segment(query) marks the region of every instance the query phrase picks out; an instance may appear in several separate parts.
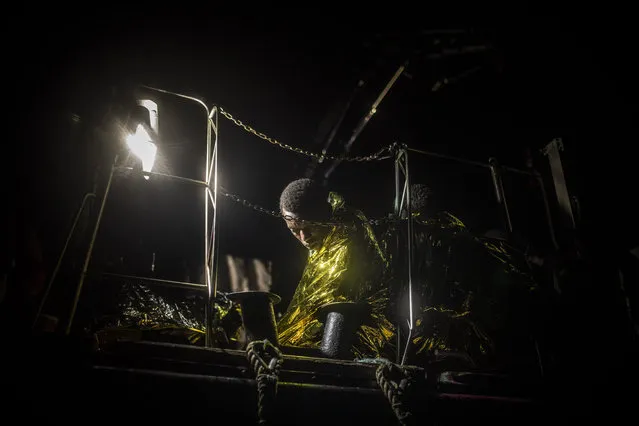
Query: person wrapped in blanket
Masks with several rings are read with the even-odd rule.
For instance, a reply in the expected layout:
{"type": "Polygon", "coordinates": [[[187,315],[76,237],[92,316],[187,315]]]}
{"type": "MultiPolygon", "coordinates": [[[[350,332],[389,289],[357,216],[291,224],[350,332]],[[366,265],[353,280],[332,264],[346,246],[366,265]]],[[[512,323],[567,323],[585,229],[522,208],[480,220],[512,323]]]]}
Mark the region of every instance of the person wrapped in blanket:
{"type": "MultiPolygon", "coordinates": [[[[426,185],[412,185],[411,190],[411,207],[413,218],[414,264],[413,287],[414,327],[406,355],[408,365],[439,365],[443,368],[504,372],[511,372],[534,368],[536,364],[534,341],[531,336],[533,319],[531,309],[537,287],[525,260],[502,239],[474,236],[460,219],[446,211],[432,212],[429,203],[432,193],[426,185]]],[[[406,226],[399,226],[385,234],[405,233],[406,226]]]]}
{"type": "Polygon", "coordinates": [[[290,304],[278,323],[278,334],[281,345],[299,347],[318,348],[323,334],[323,324],[319,314],[321,306],[336,302],[358,302],[370,306],[370,320],[359,327],[352,351],[354,358],[367,358],[381,356],[392,350],[393,325],[387,318],[389,287],[385,282],[389,263],[363,213],[347,206],[343,198],[338,194],[330,191],[311,179],[298,179],[287,185],[280,196],[280,210],[287,226],[293,235],[308,251],[308,261],[290,304]]]}

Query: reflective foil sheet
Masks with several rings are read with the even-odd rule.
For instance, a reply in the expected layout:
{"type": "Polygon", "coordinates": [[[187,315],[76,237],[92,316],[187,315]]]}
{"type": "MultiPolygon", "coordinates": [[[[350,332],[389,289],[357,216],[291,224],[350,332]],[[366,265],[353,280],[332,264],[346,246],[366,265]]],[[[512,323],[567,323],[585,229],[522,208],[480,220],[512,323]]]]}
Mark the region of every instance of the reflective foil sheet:
{"type": "MultiPolygon", "coordinates": [[[[136,340],[167,341],[175,343],[203,345],[205,336],[205,310],[206,298],[205,293],[161,286],[145,280],[128,280],[120,285],[116,295],[111,296],[116,306],[109,309],[109,314],[102,317],[97,335],[104,341],[112,337],[118,339],[124,338],[136,340]]],[[[213,307],[217,314],[214,318],[214,345],[220,347],[234,347],[240,335],[241,317],[238,308],[221,298],[213,307]]]]}
{"type": "Polygon", "coordinates": [[[446,211],[427,219],[416,215],[414,223],[414,299],[418,309],[408,355],[409,363],[423,364],[451,356],[466,368],[501,365],[509,362],[502,359],[504,354],[512,354],[516,341],[513,336],[523,336],[530,327],[528,313],[530,295],[536,288],[525,263],[521,263],[511,247],[502,242],[474,237],[460,220],[446,211]]]}
{"type": "Polygon", "coordinates": [[[320,249],[310,251],[308,261],[288,309],[278,323],[279,340],[282,345],[302,347],[319,347],[323,332],[323,325],[317,315],[320,307],[328,303],[349,301],[368,303],[372,309],[372,321],[358,330],[356,342],[353,347],[356,357],[367,357],[380,356],[389,350],[391,338],[394,333],[393,326],[387,318],[387,313],[389,298],[389,286],[385,281],[388,275],[388,261],[364,215],[358,211],[349,209],[345,204],[343,198],[332,192],[330,200],[333,207],[334,221],[347,224],[332,226],[320,249]]]}

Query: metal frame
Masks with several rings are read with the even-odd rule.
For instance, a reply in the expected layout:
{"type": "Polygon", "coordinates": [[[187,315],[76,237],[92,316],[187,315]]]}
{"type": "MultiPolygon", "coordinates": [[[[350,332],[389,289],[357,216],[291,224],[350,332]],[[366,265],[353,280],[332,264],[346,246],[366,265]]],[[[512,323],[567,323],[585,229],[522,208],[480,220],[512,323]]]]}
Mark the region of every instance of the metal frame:
{"type": "MultiPolygon", "coordinates": [[[[538,182],[544,203],[546,218],[549,229],[551,241],[556,250],[559,246],[557,240],[548,198],[541,174],[535,170],[531,171],[526,171],[500,165],[496,158],[492,157],[485,163],[409,148],[405,145],[395,145],[395,190],[394,213],[397,218],[406,219],[407,237],[406,241],[398,241],[400,247],[405,243],[407,260],[406,281],[402,280],[396,283],[395,293],[398,298],[401,294],[405,287],[408,292],[408,335],[404,344],[402,339],[403,317],[397,323],[397,345],[396,362],[404,364],[407,355],[408,343],[412,337],[414,316],[413,307],[413,255],[414,249],[413,232],[413,217],[411,209],[411,196],[408,152],[411,151],[425,155],[490,169],[494,189],[497,203],[502,206],[506,228],[510,235],[513,231],[513,225],[503,184],[502,177],[504,172],[527,175],[535,178],[538,182]]],[[[565,182],[557,177],[563,178],[563,173],[558,173],[555,164],[553,175],[556,187],[565,188],[565,182]]],[[[558,193],[559,198],[569,199],[566,194],[558,193]]],[[[544,152],[548,155],[554,154],[554,150],[548,149],[544,152]]],[[[556,140],[549,145],[556,150],[557,144],[556,140]]],[[[556,157],[550,157],[551,165],[557,161],[556,157]]],[[[560,163],[558,171],[562,171],[560,163]]]]}
{"type": "Polygon", "coordinates": [[[551,173],[559,207],[563,223],[571,229],[575,229],[577,223],[573,209],[572,203],[573,199],[569,194],[563,168],[561,157],[561,153],[564,149],[563,142],[559,137],[551,141],[542,151],[544,155],[548,158],[551,173]]]}
{"type": "MultiPolygon", "coordinates": [[[[408,150],[425,155],[490,169],[496,200],[503,208],[504,220],[508,233],[512,235],[513,225],[503,184],[502,177],[503,172],[527,175],[536,178],[543,200],[551,241],[555,249],[559,249],[559,245],[543,177],[537,170],[528,171],[502,166],[498,162],[496,158],[492,157],[485,163],[409,148],[404,145],[396,146],[395,157],[395,193],[394,214],[401,219],[406,218],[408,234],[406,244],[407,266],[407,284],[409,301],[408,335],[402,355],[401,320],[397,324],[397,362],[404,364],[413,329],[412,275],[413,271],[413,222],[410,198],[410,179],[408,163],[408,150]]],[[[563,223],[573,229],[577,226],[572,209],[571,199],[567,189],[560,156],[563,146],[561,139],[555,139],[541,151],[548,157],[554,185],[563,223]]],[[[543,364],[536,340],[535,342],[540,370],[543,377],[544,371],[543,364]]],[[[403,280],[397,283],[396,293],[399,297],[403,288],[403,280]]]]}
{"type": "MultiPolygon", "coordinates": [[[[414,315],[413,310],[413,285],[412,281],[413,275],[413,218],[411,206],[410,175],[409,170],[408,151],[406,145],[396,146],[395,147],[395,190],[394,213],[397,218],[406,218],[407,226],[406,256],[407,262],[407,266],[406,285],[408,293],[408,314],[409,318],[407,319],[408,333],[403,353],[402,352],[402,339],[401,335],[402,325],[400,312],[398,312],[399,319],[396,325],[397,345],[396,362],[404,364],[410,340],[412,336],[414,315]]],[[[396,296],[402,295],[403,286],[403,280],[396,283],[396,296]]]]}
{"type": "MultiPolygon", "coordinates": [[[[503,207],[508,231],[512,232],[513,226],[502,181],[502,171],[528,175],[538,179],[546,209],[547,219],[553,244],[558,247],[547,195],[545,191],[543,179],[537,171],[525,171],[499,165],[495,158],[490,158],[488,164],[409,148],[405,145],[395,145],[395,189],[394,212],[397,218],[406,218],[407,225],[406,258],[407,262],[406,283],[408,294],[408,334],[406,343],[403,347],[401,334],[402,324],[398,320],[397,329],[397,362],[405,362],[409,342],[412,336],[414,315],[413,308],[413,219],[411,208],[410,177],[408,155],[409,151],[490,169],[497,200],[503,207]]],[[[204,257],[205,285],[192,284],[193,288],[206,288],[208,295],[206,309],[206,347],[212,347],[213,304],[217,295],[217,282],[219,253],[218,194],[218,109],[214,105],[210,110],[203,101],[193,97],[148,86],[142,86],[143,89],[177,97],[195,102],[203,108],[206,114],[206,163],[204,181],[166,174],[150,172],[142,173],[151,176],[159,176],[203,187],[205,192],[204,257]],[[209,201],[213,207],[212,223],[209,227],[209,201]]],[[[113,162],[77,287],[66,329],[66,334],[70,333],[95,242],[114,175],[117,170],[126,169],[117,165],[117,155],[113,162]]],[[[556,188],[562,189],[563,170],[557,171],[556,152],[560,148],[556,139],[549,146],[545,152],[550,158],[556,188]]],[[[87,199],[91,194],[87,194],[69,235],[39,308],[34,323],[38,318],[67,247],[69,240],[75,229],[75,225],[87,199]]],[[[402,293],[404,280],[400,280],[396,285],[397,294],[402,293]]],[[[561,206],[565,207],[561,197],[567,195],[558,191],[557,195],[561,206]]],[[[164,285],[176,285],[184,287],[183,283],[165,281],[164,285]]],[[[155,123],[157,128],[157,108],[155,112],[155,123]]]]}
{"type": "Polygon", "coordinates": [[[502,176],[501,170],[498,162],[496,158],[492,157],[489,160],[489,165],[497,202],[503,207],[504,212],[504,219],[506,226],[507,231],[509,235],[513,233],[513,226],[503,185],[502,176]]]}
{"type": "MultiPolygon", "coordinates": [[[[206,166],[203,180],[199,180],[160,173],[148,172],[141,172],[147,176],[158,176],[203,187],[204,191],[205,212],[204,235],[204,257],[203,262],[206,281],[204,285],[192,284],[193,288],[205,287],[208,293],[207,304],[205,308],[206,336],[205,346],[212,347],[213,303],[217,295],[217,269],[219,253],[217,249],[219,240],[218,231],[218,112],[216,105],[209,109],[202,100],[186,95],[148,86],[141,86],[142,89],[173,96],[194,102],[201,106],[206,114],[206,166]],[[209,202],[213,208],[211,225],[209,225],[209,202]]],[[[87,273],[103,213],[109,194],[112,181],[116,171],[130,169],[117,166],[118,158],[117,155],[112,164],[96,222],[94,226],[93,233],[86,253],[82,271],[76,290],[65,332],[70,334],[77,307],[87,273]]],[[[139,100],[138,105],[147,107],[156,131],[158,120],[157,103],[153,111],[143,102],[139,100]]],[[[161,280],[164,285],[175,285],[179,287],[184,287],[183,283],[161,280]]],[[[41,304],[45,303],[46,295],[41,304]]],[[[149,281],[159,281],[150,278],[149,281]]],[[[55,278],[55,273],[51,280],[55,278]]]]}
{"type": "Polygon", "coordinates": [[[490,158],[488,163],[479,162],[465,159],[412,148],[406,150],[428,156],[439,158],[466,164],[490,169],[497,201],[503,208],[507,229],[512,232],[513,226],[508,207],[507,199],[502,182],[502,176],[504,172],[530,176],[536,179],[543,199],[548,227],[552,244],[556,250],[559,246],[557,241],[554,223],[551,212],[548,196],[546,192],[542,175],[536,170],[527,171],[500,165],[494,157],[490,158]]]}

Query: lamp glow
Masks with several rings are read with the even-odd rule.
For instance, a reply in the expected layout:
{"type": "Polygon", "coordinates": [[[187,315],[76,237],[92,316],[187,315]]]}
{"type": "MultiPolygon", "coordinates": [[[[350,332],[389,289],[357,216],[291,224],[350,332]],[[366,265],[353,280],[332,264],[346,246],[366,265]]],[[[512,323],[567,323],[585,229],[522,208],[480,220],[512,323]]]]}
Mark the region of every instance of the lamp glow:
{"type": "MultiPolygon", "coordinates": [[[[152,141],[152,139],[148,132],[142,124],[139,124],[136,129],[135,133],[127,136],[127,144],[132,153],[138,157],[142,163],[142,170],[146,172],[151,172],[154,164],[157,151],[157,146],[152,141]]],[[[150,176],[143,176],[148,180],[150,176]]]]}

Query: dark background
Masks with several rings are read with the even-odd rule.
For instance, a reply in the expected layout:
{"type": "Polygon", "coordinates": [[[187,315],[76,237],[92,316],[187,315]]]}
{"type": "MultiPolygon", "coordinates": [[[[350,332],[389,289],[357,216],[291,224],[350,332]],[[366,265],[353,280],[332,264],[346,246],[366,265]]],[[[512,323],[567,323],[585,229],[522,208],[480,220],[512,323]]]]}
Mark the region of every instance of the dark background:
{"type": "MultiPolygon", "coordinates": [[[[356,93],[330,150],[338,154],[354,128],[400,64],[410,59],[405,75],[398,80],[354,144],[352,155],[368,154],[396,141],[420,149],[486,162],[492,155],[505,165],[526,169],[526,153],[532,153],[533,164],[541,169],[546,163],[539,151],[554,138],[563,138],[569,190],[580,197],[588,235],[604,246],[624,251],[637,244],[634,161],[636,94],[632,25],[605,17],[597,10],[530,12],[495,9],[492,21],[450,24],[449,15],[430,14],[426,21],[417,14],[361,16],[303,10],[266,11],[253,14],[183,11],[65,13],[54,19],[15,18],[30,28],[16,31],[5,53],[12,71],[8,92],[15,95],[17,119],[4,122],[16,135],[5,140],[7,252],[14,253],[29,232],[35,233],[43,251],[41,269],[49,275],[83,194],[92,189],[97,170],[99,191],[103,188],[106,171],[117,136],[104,131],[101,143],[95,133],[126,90],[136,84],[145,84],[202,98],[210,105],[218,105],[256,129],[282,142],[319,153],[345,102],[356,93]],[[443,52],[466,46],[483,46],[481,53],[436,57],[443,52]],[[434,92],[432,87],[446,79],[451,83],[434,92]]],[[[203,194],[176,184],[119,180],[114,183],[95,257],[104,262],[140,245],[144,265],[152,251],[158,253],[157,265],[197,264],[202,252],[199,203],[203,194]]],[[[276,209],[279,192],[290,180],[306,175],[311,163],[308,158],[272,146],[220,118],[220,182],[225,189],[265,208],[276,209]]],[[[305,255],[278,219],[264,216],[223,198],[221,206],[221,252],[274,261],[274,290],[286,297],[293,291],[305,255]]],[[[412,180],[431,184],[442,207],[453,211],[478,232],[501,226],[488,171],[411,154],[412,180]]],[[[155,169],[200,179],[203,172],[204,125],[202,112],[190,104],[163,98],[167,109],[159,112],[166,145],[155,169]]],[[[348,200],[376,218],[392,211],[394,183],[392,161],[358,164],[342,163],[329,178],[327,185],[344,193],[348,200]]],[[[540,246],[546,246],[544,220],[528,181],[518,178],[508,183],[515,227],[540,246]]],[[[167,266],[166,279],[177,275],[167,266]]]]}
{"type": "MultiPolygon", "coordinates": [[[[29,4],[5,19],[3,67],[8,97],[3,111],[2,278],[11,284],[2,304],[2,319],[12,329],[27,330],[84,193],[94,190],[101,196],[113,155],[121,146],[123,134],[110,125],[133,85],[146,84],[190,95],[218,105],[263,133],[289,144],[319,153],[347,100],[354,98],[329,151],[339,154],[346,140],[399,65],[410,59],[406,74],[397,81],[353,146],[352,155],[368,154],[396,141],[414,148],[485,162],[495,156],[502,164],[525,169],[529,152],[533,166],[543,171],[546,161],[540,150],[554,138],[563,138],[568,189],[579,198],[583,214],[579,232],[589,247],[587,266],[575,272],[552,323],[546,325],[560,352],[559,381],[570,385],[557,387],[557,400],[572,412],[586,412],[596,407],[607,415],[617,408],[632,408],[637,358],[630,343],[637,340],[615,280],[617,263],[639,240],[636,157],[637,69],[634,9],[613,3],[545,8],[535,2],[536,9],[453,5],[443,14],[431,4],[365,4],[347,15],[340,7],[321,4],[314,9],[273,7],[225,12],[212,2],[197,8],[145,9],[93,3],[82,9],[55,5],[49,10],[29,4]],[[481,46],[480,52],[462,55],[440,55],[467,46],[481,46]]],[[[197,268],[203,253],[201,205],[203,192],[157,179],[117,178],[113,183],[91,269],[112,268],[120,256],[132,260],[133,272],[166,278],[199,280],[197,268]],[[150,271],[151,254],[156,252],[156,271],[150,271]]],[[[268,144],[220,118],[220,183],[225,189],[267,209],[276,209],[280,191],[290,180],[303,176],[312,168],[309,159],[268,144]]],[[[288,299],[298,280],[306,254],[280,221],[222,198],[220,219],[221,253],[273,261],[274,291],[288,299]]],[[[502,226],[487,170],[410,154],[412,180],[433,186],[439,206],[454,212],[476,233],[502,226]]],[[[156,170],[200,179],[203,174],[204,119],[199,107],[161,97],[159,154],[156,170]]],[[[392,161],[340,165],[326,183],[374,218],[391,212],[394,194],[392,161]]],[[[543,251],[548,252],[548,235],[538,196],[527,178],[506,180],[515,229],[543,251]]],[[[61,324],[69,307],[97,207],[95,202],[80,226],[80,238],[73,243],[46,314],[57,301],[61,324]]],[[[626,288],[636,293],[636,275],[626,288]]],[[[49,356],[39,346],[36,356],[49,356]]]]}

